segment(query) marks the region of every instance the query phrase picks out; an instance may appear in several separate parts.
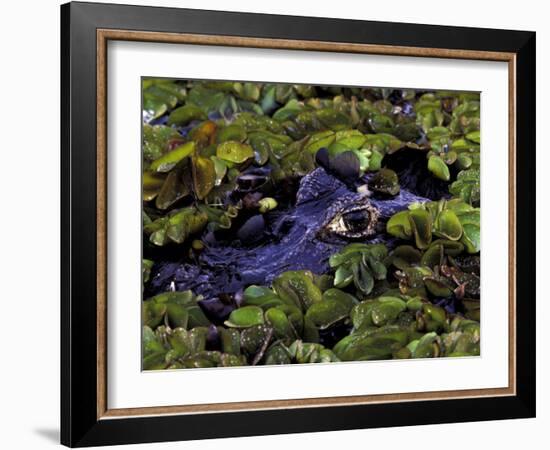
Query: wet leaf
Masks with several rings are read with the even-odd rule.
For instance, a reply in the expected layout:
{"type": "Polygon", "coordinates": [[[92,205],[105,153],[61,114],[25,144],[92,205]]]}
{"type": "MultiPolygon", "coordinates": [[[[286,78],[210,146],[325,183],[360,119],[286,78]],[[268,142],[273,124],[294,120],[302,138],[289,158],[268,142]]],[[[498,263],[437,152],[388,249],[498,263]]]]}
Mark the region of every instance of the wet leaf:
{"type": "Polygon", "coordinates": [[[192,104],[188,103],[187,104],[172,111],[169,116],[168,121],[168,125],[180,125],[178,126],[186,125],[190,122],[194,120],[206,120],[207,116],[200,108],[192,104]]]}
{"type": "Polygon", "coordinates": [[[441,257],[444,252],[443,246],[436,244],[432,243],[424,253],[420,261],[421,264],[432,268],[435,266],[440,264],[441,257]]]}
{"type": "Polygon", "coordinates": [[[250,158],[254,157],[254,153],[252,148],[248,145],[235,141],[227,141],[218,145],[216,152],[216,156],[221,159],[227,161],[235,163],[241,163],[245,161],[250,158]]]}
{"type": "Polygon", "coordinates": [[[338,131],[335,135],[335,143],[347,149],[352,150],[360,149],[365,142],[366,138],[360,131],[356,130],[346,130],[344,131],[338,131]]]}
{"type": "Polygon", "coordinates": [[[156,245],[160,246],[164,245],[170,241],[177,243],[182,243],[191,235],[201,231],[206,225],[208,218],[204,213],[198,211],[193,206],[179,210],[175,210],[171,212],[169,216],[160,218],[144,226],[144,232],[150,235],[150,241],[156,245]]]}
{"type": "Polygon", "coordinates": [[[478,144],[480,143],[480,132],[481,131],[477,130],[466,134],[466,139],[467,139],[474,142],[478,144]]]}
{"type": "Polygon", "coordinates": [[[273,280],[273,288],[281,299],[287,304],[292,304],[304,311],[305,311],[313,304],[322,301],[322,294],[318,287],[313,283],[313,275],[308,271],[286,271],[273,280]]]}
{"type": "Polygon", "coordinates": [[[398,297],[379,297],[372,308],[371,315],[373,324],[377,326],[382,326],[396,319],[398,315],[406,309],[406,303],[398,297]]]}
{"type": "Polygon", "coordinates": [[[311,363],[323,363],[340,361],[335,354],[330,350],[317,343],[312,343],[304,342],[301,340],[295,340],[288,348],[288,352],[291,356],[298,364],[311,363]]]}
{"type": "Polygon", "coordinates": [[[426,334],[418,341],[412,354],[412,358],[429,358],[436,357],[440,355],[440,347],[438,342],[439,338],[435,332],[431,332],[426,334]]]}
{"type": "Polygon", "coordinates": [[[227,173],[228,168],[225,162],[219,158],[215,156],[211,156],[210,158],[214,164],[215,176],[216,176],[215,181],[215,186],[217,186],[221,185],[227,173]]]}
{"type": "MultiPolygon", "coordinates": [[[[299,112],[305,107],[295,99],[290,99],[285,105],[285,106],[279,109],[274,113],[272,117],[276,120],[281,121],[287,120],[292,118],[299,114],[299,112]]],[[[282,97],[277,94],[277,102],[281,103],[282,97]]],[[[277,86],[277,90],[284,87],[277,85],[277,86]]]]}
{"type": "Polygon", "coordinates": [[[201,85],[196,85],[189,91],[188,98],[188,104],[192,104],[198,106],[202,111],[207,112],[218,111],[227,99],[227,94],[224,92],[211,89],[201,85]]]}
{"type": "Polygon", "coordinates": [[[341,266],[335,271],[334,286],[337,288],[343,288],[349,285],[353,280],[354,274],[351,268],[346,266],[341,266]]]}
{"type": "Polygon", "coordinates": [[[411,229],[414,235],[417,248],[422,249],[427,248],[432,239],[432,220],[430,214],[425,210],[420,208],[411,210],[408,215],[411,229]]]}
{"type": "Polygon", "coordinates": [[[245,142],[247,135],[246,130],[241,126],[233,124],[228,126],[227,126],[218,131],[217,136],[217,142],[220,143],[227,141],[245,142]]]}
{"type": "Polygon", "coordinates": [[[351,121],[349,117],[345,114],[341,112],[337,111],[333,109],[323,109],[317,112],[317,117],[321,122],[324,126],[334,131],[346,130],[351,127],[351,121]]]}
{"type": "Polygon", "coordinates": [[[143,94],[143,119],[147,122],[158,118],[176,106],[177,102],[184,100],[186,96],[185,88],[169,79],[159,79],[149,78],[143,80],[142,84],[143,94]]]}
{"type": "Polygon", "coordinates": [[[221,347],[223,352],[236,355],[240,355],[241,348],[240,347],[240,340],[241,338],[239,330],[234,328],[230,328],[218,327],[218,331],[220,335],[221,347]]]}
{"type": "Polygon", "coordinates": [[[347,305],[340,301],[329,298],[314,304],[307,310],[305,317],[313,323],[317,327],[322,330],[327,328],[340,321],[348,317],[352,305],[347,305]]]}
{"type": "Polygon", "coordinates": [[[388,326],[372,331],[367,331],[360,333],[352,334],[339,341],[333,349],[336,356],[343,361],[359,361],[364,360],[387,359],[391,358],[393,353],[406,345],[409,340],[409,331],[398,327],[388,326]]]}
{"type": "Polygon", "coordinates": [[[417,249],[409,245],[402,245],[395,248],[391,254],[391,261],[394,266],[402,270],[412,265],[418,264],[421,260],[422,255],[417,249]]]}
{"type": "Polygon", "coordinates": [[[374,277],[370,272],[362,263],[356,263],[351,266],[354,277],[354,281],[355,285],[363,294],[368,295],[372,290],[374,286],[374,277]]]}
{"type": "Polygon", "coordinates": [[[321,148],[330,146],[334,142],[335,138],[335,134],[332,130],[324,131],[312,134],[309,138],[308,142],[305,146],[305,150],[306,150],[314,154],[321,148]]]}
{"type": "Polygon", "coordinates": [[[260,96],[260,89],[258,83],[233,83],[233,91],[241,98],[248,101],[255,102],[259,100],[260,96]]]}
{"type": "Polygon", "coordinates": [[[479,169],[470,169],[459,172],[456,181],[452,183],[449,189],[450,193],[461,198],[466,202],[470,204],[479,204],[480,198],[480,173],[479,169]]]}
{"type": "Polygon", "coordinates": [[[450,181],[450,173],[449,169],[447,165],[440,156],[433,155],[429,158],[428,163],[428,168],[434,175],[436,177],[444,181],[450,181]]]}
{"type": "Polygon", "coordinates": [[[245,289],[243,294],[244,300],[244,305],[250,305],[261,306],[265,310],[270,308],[276,306],[283,304],[280,298],[270,289],[266,287],[262,286],[251,285],[245,289]]]}
{"type": "Polygon", "coordinates": [[[442,237],[450,240],[455,241],[459,240],[462,235],[462,226],[457,216],[452,210],[447,209],[440,212],[436,218],[436,221],[434,225],[434,233],[442,237]]]}
{"type": "Polygon", "coordinates": [[[259,325],[264,323],[264,315],[263,311],[260,307],[254,306],[244,306],[233,311],[232,311],[227,321],[225,321],[226,326],[230,327],[241,328],[245,328],[250,327],[255,325],[259,325]]]}
{"type": "Polygon", "coordinates": [[[194,152],[196,147],[195,146],[195,142],[191,141],[184,144],[165,154],[152,162],[149,168],[151,171],[162,172],[168,172],[177,165],[176,164],[194,152]]]}
{"type": "Polygon", "coordinates": [[[394,171],[390,169],[383,168],[376,173],[371,179],[369,183],[369,189],[370,189],[376,192],[393,196],[397,195],[400,191],[400,187],[398,177],[394,171]]]}
{"type": "Polygon", "coordinates": [[[198,147],[202,148],[214,143],[215,139],[216,132],[218,128],[215,122],[209,120],[201,123],[195,127],[190,131],[188,136],[192,140],[196,142],[198,147]]]}
{"type": "Polygon", "coordinates": [[[453,294],[453,289],[446,283],[441,280],[439,280],[432,278],[426,278],[424,281],[427,289],[431,294],[435,296],[444,298],[449,297],[453,294]]]}
{"type": "Polygon", "coordinates": [[[290,364],[292,361],[288,351],[283,345],[279,344],[277,345],[272,345],[267,351],[265,357],[265,365],[277,365],[290,364]]]}
{"type": "Polygon", "coordinates": [[[174,129],[170,127],[159,125],[152,126],[144,123],[143,128],[143,156],[145,161],[152,161],[162,156],[167,150],[169,142],[173,139],[180,138],[179,133],[174,129]]]}
{"type": "MultiPolygon", "coordinates": [[[[182,180],[179,171],[175,170],[170,172],[169,172],[162,185],[155,202],[156,207],[162,210],[166,209],[175,203],[175,202],[189,194],[189,190],[182,180]]],[[[144,185],[145,187],[145,180],[144,185]]]]}
{"type": "Polygon", "coordinates": [[[463,224],[463,235],[461,241],[465,246],[467,251],[470,253],[478,253],[480,250],[480,230],[479,225],[469,224],[463,224]]]}
{"type": "Polygon", "coordinates": [[[217,176],[214,163],[210,158],[197,157],[193,157],[191,166],[192,168],[194,191],[198,199],[201,200],[205,198],[215,185],[217,176]]]}
{"type": "Polygon", "coordinates": [[[413,235],[413,229],[409,220],[409,211],[402,211],[393,215],[388,221],[386,227],[387,232],[392,235],[401,239],[410,239],[413,235]]]}
{"type": "Polygon", "coordinates": [[[291,324],[285,313],[280,309],[275,307],[268,309],[265,313],[265,318],[270,325],[272,326],[276,337],[280,339],[291,338],[297,337],[291,324]]]}
{"type": "Polygon", "coordinates": [[[142,181],[143,193],[143,201],[148,201],[152,200],[157,196],[161,189],[164,183],[165,179],[165,175],[156,173],[152,173],[148,171],[143,173],[142,181]]]}
{"type": "Polygon", "coordinates": [[[357,298],[350,294],[346,292],[336,288],[330,288],[323,293],[323,301],[328,301],[326,300],[335,301],[339,303],[349,310],[358,302],[357,298]]]}
{"type": "Polygon", "coordinates": [[[190,328],[209,325],[210,323],[200,308],[197,303],[197,297],[194,296],[191,291],[184,291],[182,292],[166,292],[150,298],[143,302],[143,319],[145,324],[154,327],[161,323],[165,314],[167,315],[171,326],[185,328],[189,326],[190,328]]]}
{"type": "Polygon", "coordinates": [[[246,354],[253,356],[264,356],[261,354],[262,348],[266,349],[273,336],[273,329],[269,326],[264,324],[260,324],[245,328],[241,332],[241,347],[246,354]]]}

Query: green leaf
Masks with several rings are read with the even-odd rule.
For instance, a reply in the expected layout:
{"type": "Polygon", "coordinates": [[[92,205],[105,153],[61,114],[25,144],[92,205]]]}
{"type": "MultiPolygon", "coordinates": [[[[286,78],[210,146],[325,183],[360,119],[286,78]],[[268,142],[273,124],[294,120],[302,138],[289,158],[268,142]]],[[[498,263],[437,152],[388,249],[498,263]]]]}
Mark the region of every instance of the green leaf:
{"type": "Polygon", "coordinates": [[[304,149],[308,151],[314,155],[320,148],[330,146],[334,142],[335,138],[335,133],[330,130],[319,132],[311,135],[304,149]]]}
{"type": "Polygon", "coordinates": [[[245,161],[250,158],[254,158],[254,152],[251,146],[235,141],[227,141],[218,145],[216,151],[216,156],[221,159],[227,161],[235,163],[241,163],[245,161]]]}
{"type": "Polygon", "coordinates": [[[449,169],[447,165],[440,156],[434,155],[429,157],[428,164],[428,168],[434,175],[436,177],[444,181],[450,181],[450,173],[449,169]]]}
{"type": "Polygon", "coordinates": [[[345,266],[341,266],[335,271],[334,286],[338,288],[344,288],[350,284],[353,280],[353,276],[354,276],[353,272],[350,267],[345,266]]]}
{"type": "Polygon", "coordinates": [[[224,92],[208,88],[199,84],[191,89],[188,96],[188,102],[197,106],[206,113],[212,112],[216,112],[220,109],[227,98],[228,94],[224,92]]]}
{"type": "Polygon", "coordinates": [[[413,235],[413,229],[409,220],[409,211],[400,211],[392,216],[388,221],[386,227],[387,232],[392,235],[401,239],[410,239],[413,235]]]}
{"type": "Polygon", "coordinates": [[[468,253],[478,253],[480,250],[480,229],[479,225],[469,224],[463,224],[463,235],[461,241],[465,246],[468,253]]]}
{"type": "Polygon", "coordinates": [[[191,165],[192,169],[194,190],[197,197],[200,201],[205,198],[215,185],[217,176],[216,175],[215,164],[210,158],[198,157],[193,157],[191,165]]]}
{"type": "Polygon", "coordinates": [[[413,231],[417,248],[422,249],[427,248],[431,242],[432,238],[432,219],[430,213],[423,209],[420,208],[409,211],[408,216],[411,228],[413,231]]]}
{"type": "Polygon", "coordinates": [[[481,131],[477,130],[466,134],[466,139],[467,139],[474,142],[478,144],[480,143],[480,132],[481,131]]]}
{"type": "MultiPolygon", "coordinates": [[[[290,99],[285,105],[285,106],[276,111],[273,115],[273,119],[283,122],[284,121],[292,118],[296,116],[299,112],[303,110],[304,106],[295,99],[290,99]]],[[[286,87],[281,85],[277,85],[277,91],[281,88],[286,87]]],[[[277,102],[281,103],[279,96],[277,96],[277,102]]]]}
{"type": "Polygon", "coordinates": [[[264,315],[263,311],[260,307],[254,306],[245,306],[240,308],[239,308],[232,311],[227,321],[225,321],[225,325],[229,327],[240,328],[245,328],[250,327],[255,325],[259,325],[264,323],[264,315]]]}
{"type": "Polygon", "coordinates": [[[453,195],[459,197],[469,204],[479,204],[480,198],[480,173],[479,169],[470,169],[459,172],[456,181],[451,184],[448,191],[453,195]]]}
{"type": "Polygon", "coordinates": [[[166,175],[157,173],[153,173],[146,171],[142,175],[143,201],[149,201],[154,199],[159,193],[165,181],[166,175]]]}
{"type": "Polygon", "coordinates": [[[243,296],[243,305],[253,305],[262,307],[265,310],[272,307],[277,306],[284,304],[282,300],[278,297],[276,293],[272,290],[266,287],[262,286],[251,285],[247,287],[244,291],[243,296]]]}
{"type": "Polygon", "coordinates": [[[399,298],[386,296],[388,297],[379,297],[373,306],[371,314],[372,322],[377,326],[382,326],[396,319],[400,313],[406,309],[406,303],[399,298]]]}
{"type": "MultiPolygon", "coordinates": [[[[169,172],[162,185],[155,202],[156,207],[162,210],[166,209],[180,199],[189,194],[189,191],[186,185],[181,181],[181,173],[177,170],[169,172]]],[[[145,173],[144,175],[144,187],[145,185],[145,173]]]]}
{"type": "Polygon", "coordinates": [[[240,125],[233,124],[225,127],[218,131],[217,136],[217,142],[220,143],[227,141],[232,141],[243,142],[246,140],[247,136],[246,130],[240,125]]]}
{"type": "Polygon", "coordinates": [[[354,283],[357,289],[359,289],[363,294],[368,295],[372,290],[374,286],[374,279],[372,275],[368,269],[367,269],[362,263],[358,262],[351,265],[352,270],[354,278],[354,283]]]}
{"type": "Polygon", "coordinates": [[[292,326],[285,313],[280,309],[273,307],[268,309],[265,313],[265,318],[269,324],[273,327],[276,336],[280,339],[296,337],[296,335],[292,326]]]}
{"type": "Polygon", "coordinates": [[[312,305],[306,312],[305,318],[311,321],[315,326],[321,330],[328,328],[334,324],[348,317],[352,305],[348,305],[333,299],[327,299],[312,305]]]}
{"type": "Polygon", "coordinates": [[[247,82],[248,83],[234,83],[233,87],[233,91],[241,98],[248,101],[255,102],[259,100],[260,96],[260,89],[259,84],[255,83],[251,83],[247,82]]]}
{"type": "Polygon", "coordinates": [[[343,131],[338,131],[335,136],[335,143],[340,145],[344,148],[354,150],[360,149],[366,140],[365,136],[360,131],[356,130],[347,130],[343,131]]]}
{"type": "Polygon", "coordinates": [[[194,141],[190,141],[178,147],[155,160],[151,164],[149,168],[151,171],[162,172],[168,172],[175,167],[177,163],[184,159],[186,157],[192,154],[195,150],[196,146],[194,141]]]}
{"type": "Polygon", "coordinates": [[[192,104],[187,104],[172,111],[169,116],[168,121],[168,125],[176,125],[181,126],[186,125],[190,122],[194,120],[205,120],[209,117],[198,107],[192,104]]]}
{"type": "Polygon", "coordinates": [[[313,274],[308,271],[287,271],[275,278],[272,284],[275,291],[281,299],[287,304],[294,305],[304,311],[305,311],[314,303],[322,301],[322,294],[318,287],[313,283],[313,274]]]}
{"type": "Polygon", "coordinates": [[[440,212],[436,218],[434,226],[434,231],[436,234],[452,241],[458,241],[462,235],[462,226],[457,216],[452,210],[447,209],[440,212]]]}
{"type": "Polygon", "coordinates": [[[143,157],[145,161],[150,162],[162,156],[165,152],[170,141],[181,138],[181,136],[174,128],[161,125],[152,126],[144,123],[143,128],[143,157]]]}

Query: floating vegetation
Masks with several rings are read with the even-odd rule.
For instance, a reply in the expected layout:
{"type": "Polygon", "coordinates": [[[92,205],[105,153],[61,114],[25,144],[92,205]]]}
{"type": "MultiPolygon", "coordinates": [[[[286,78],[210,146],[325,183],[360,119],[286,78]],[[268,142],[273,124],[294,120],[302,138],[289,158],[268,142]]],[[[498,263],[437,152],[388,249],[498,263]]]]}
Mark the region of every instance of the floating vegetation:
{"type": "Polygon", "coordinates": [[[445,357],[476,356],[480,354],[480,105],[477,93],[215,81],[143,79],[143,262],[142,337],[144,370],[445,357]]]}

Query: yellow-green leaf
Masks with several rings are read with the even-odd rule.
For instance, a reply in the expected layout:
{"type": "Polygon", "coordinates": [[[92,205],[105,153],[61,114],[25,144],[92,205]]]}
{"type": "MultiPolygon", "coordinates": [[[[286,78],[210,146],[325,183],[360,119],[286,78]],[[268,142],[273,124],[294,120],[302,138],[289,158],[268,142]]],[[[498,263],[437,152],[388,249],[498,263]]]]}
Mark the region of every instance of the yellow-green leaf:
{"type": "Polygon", "coordinates": [[[214,187],[216,179],[216,173],[214,163],[210,158],[200,157],[192,157],[192,167],[194,190],[197,197],[200,200],[204,199],[212,189],[214,187]]]}
{"type": "Polygon", "coordinates": [[[221,159],[235,163],[241,163],[245,161],[250,158],[254,157],[254,152],[251,146],[235,141],[230,140],[222,143],[217,146],[216,152],[216,156],[221,159]]]}
{"type": "Polygon", "coordinates": [[[151,163],[150,170],[154,172],[169,172],[175,165],[186,157],[192,154],[195,150],[195,141],[190,141],[178,147],[162,156],[151,163]]]}

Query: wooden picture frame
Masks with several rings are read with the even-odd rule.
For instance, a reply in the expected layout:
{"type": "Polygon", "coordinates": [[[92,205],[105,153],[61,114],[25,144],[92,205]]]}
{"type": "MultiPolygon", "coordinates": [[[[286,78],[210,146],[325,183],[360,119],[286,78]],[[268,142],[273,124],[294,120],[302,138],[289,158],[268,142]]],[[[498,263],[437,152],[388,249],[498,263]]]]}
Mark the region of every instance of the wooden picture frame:
{"type": "Polygon", "coordinates": [[[76,2],[61,6],[61,53],[62,221],[61,407],[61,442],[69,446],[84,446],[349,429],[452,422],[535,417],[535,33],[529,32],[359,21],[85,3],[76,2]],[[316,51],[498,61],[507,62],[509,70],[509,221],[509,382],[506,388],[270,401],[122,409],[109,409],[107,402],[107,309],[106,297],[107,251],[106,192],[107,119],[106,115],[107,43],[111,40],[316,51]]]}

